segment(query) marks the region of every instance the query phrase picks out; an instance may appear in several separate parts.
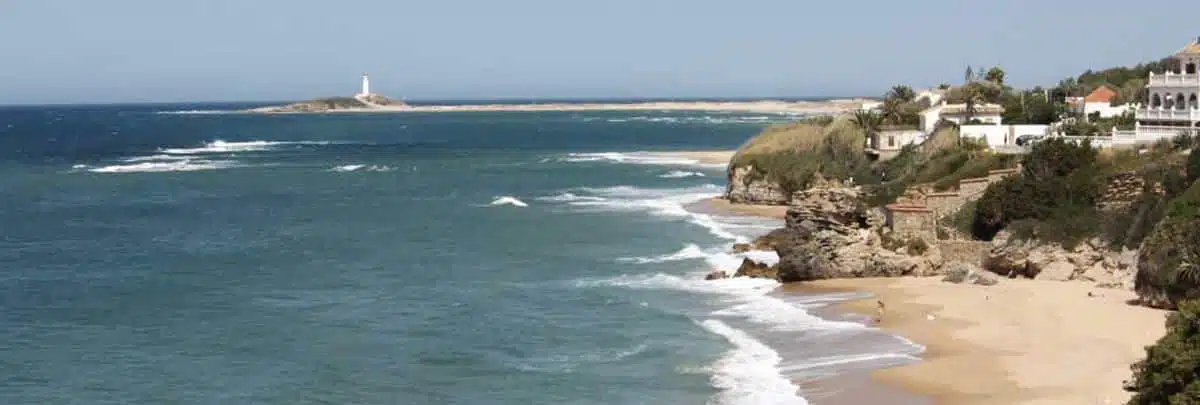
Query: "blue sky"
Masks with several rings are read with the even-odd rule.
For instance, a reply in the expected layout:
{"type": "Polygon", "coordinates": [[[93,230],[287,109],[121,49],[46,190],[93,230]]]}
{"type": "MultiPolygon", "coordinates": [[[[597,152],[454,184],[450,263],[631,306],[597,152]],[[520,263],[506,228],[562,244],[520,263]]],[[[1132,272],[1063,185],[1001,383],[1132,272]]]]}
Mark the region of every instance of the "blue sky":
{"type": "Polygon", "coordinates": [[[1087,69],[1134,63],[1166,56],[1200,34],[1200,1],[1170,0],[1148,3],[1107,0],[1010,0],[999,2],[956,0],[874,0],[813,2],[798,0],[430,0],[0,0],[0,104],[286,100],[355,93],[361,72],[371,72],[374,91],[408,99],[579,97],[751,97],[877,95],[896,82],[922,87],[960,80],[965,65],[1002,65],[1016,85],[1051,84],[1087,69]]]}

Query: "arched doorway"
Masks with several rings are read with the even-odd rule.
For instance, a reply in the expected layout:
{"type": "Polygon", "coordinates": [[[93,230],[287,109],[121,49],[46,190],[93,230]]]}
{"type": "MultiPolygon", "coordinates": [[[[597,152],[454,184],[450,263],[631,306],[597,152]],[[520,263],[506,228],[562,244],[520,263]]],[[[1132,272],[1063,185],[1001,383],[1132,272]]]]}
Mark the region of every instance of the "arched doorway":
{"type": "Polygon", "coordinates": [[[1185,96],[1181,93],[1177,93],[1175,101],[1175,107],[1179,110],[1183,110],[1187,108],[1186,100],[1185,96]]]}
{"type": "Polygon", "coordinates": [[[1189,103],[1188,104],[1191,109],[1200,109],[1200,102],[1198,102],[1198,97],[1196,93],[1192,93],[1189,99],[1189,103]]]}
{"type": "Polygon", "coordinates": [[[1187,74],[1193,74],[1197,73],[1197,66],[1195,62],[1191,62],[1186,65],[1185,66],[1184,72],[1187,74]]]}
{"type": "Polygon", "coordinates": [[[1162,99],[1158,93],[1156,93],[1152,95],[1151,102],[1151,106],[1155,108],[1163,107],[1162,106],[1163,102],[1162,99]]]}

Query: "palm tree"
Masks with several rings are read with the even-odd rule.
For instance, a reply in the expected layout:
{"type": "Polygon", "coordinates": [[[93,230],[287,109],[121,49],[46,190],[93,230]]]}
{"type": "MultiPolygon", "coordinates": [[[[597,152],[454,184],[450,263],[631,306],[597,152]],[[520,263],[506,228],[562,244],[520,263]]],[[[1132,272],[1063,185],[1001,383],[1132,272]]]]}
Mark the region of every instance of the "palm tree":
{"type": "MultiPolygon", "coordinates": [[[[963,125],[969,125],[978,112],[978,106],[985,103],[985,100],[982,94],[976,86],[966,86],[963,88],[964,92],[964,116],[963,125]]],[[[962,141],[961,132],[959,134],[959,145],[962,146],[962,141]]]]}
{"type": "Polygon", "coordinates": [[[878,148],[874,136],[879,130],[883,121],[883,116],[873,110],[861,109],[854,112],[852,122],[866,133],[869,146],[878,148]]]}
{"type": "Polygon", "coordinates": [[[986,72],[985,79],[988,81],[1002,86],[1004,84],[1005,74],[1004,70],[997,66],[993,67],[986,72]]]}
{"type": "Polygon", "coordinates": [[[914,101],[916,98],[916,93],[912,88],[906,85],[897,85],[890,90],[886,96],[887,99],[896,99],[905,103],[914,101]]]}
{"type": "Polygon", "coordinates": [[[901,102],[899,98],[889,97],[883,99],[883,103],[880,107],[880,120],[884,123],[889,123],[889,125],[900,125],[900,123],[904,122],[904,106],[905,102],[901,102]]]}

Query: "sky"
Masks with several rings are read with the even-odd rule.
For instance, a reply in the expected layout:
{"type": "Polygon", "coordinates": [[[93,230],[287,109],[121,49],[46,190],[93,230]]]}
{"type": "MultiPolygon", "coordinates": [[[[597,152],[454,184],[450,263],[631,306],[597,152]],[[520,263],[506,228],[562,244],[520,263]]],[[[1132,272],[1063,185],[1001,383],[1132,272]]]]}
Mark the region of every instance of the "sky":
{"type": "Polygon", "coordinates": [[[875,96],[900,83],[920,88],[961,81],[966,66],[1001,66],[1014,86],[1048,85],[1086,70],[1134,64],[1167,56],[1199,36],[1200,0],[1167,0],[1145,3],[1110,0],[1008,0],[994,3],[966,0],[871,0],[814,2],[801,0],[131,0],[0,0],[0,104],[294,100],[357,93],[362,72],[370,72],[374,92],[405,99],[464,99],[875,96]]]}

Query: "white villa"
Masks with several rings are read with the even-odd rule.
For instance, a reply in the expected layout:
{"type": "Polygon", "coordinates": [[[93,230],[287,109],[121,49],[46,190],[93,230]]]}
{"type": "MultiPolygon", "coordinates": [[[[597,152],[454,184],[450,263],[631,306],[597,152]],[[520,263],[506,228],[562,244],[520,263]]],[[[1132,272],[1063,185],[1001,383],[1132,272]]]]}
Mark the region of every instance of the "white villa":
{"type": "Polygon", "coordinates": [[[1067,102],[1071,109],[1085,117],[1095,114],[1102,118],[1111,118],[1123,114],[1133,108],[1130,104],[1113,106],[1112,99],[1118,94],[1108,87],[1102,85],[1094,90],[1086,96],[1081,98],[1068,98],[1067,102]]]}
{"type": "MultiPolygon", "coordinates": [[[[967,125],[967,109],[965,104],[947,104],[943,99],[940,103],[920,112],[920,129],[927,133],[932,133],[938,122],[942,119],[960,125],[967,125]]],[[[971,116],[971,120],[976,120],[984,124],[997,126],[1001,124],[1001,118],[1004,108],[997,104],[980,104],[975,107],[975,113],[971,116]]]]}
{"type": "Polygon", "coordinates": [[[1197,96],[1200,92],[1200,38],[1196,38],[1173,56],[1179,62],[1176,72],[1169,71],[1162,74],[1150,74],[1148,80],[1149,103],[1146,107],[1135,111],[1136,123],[1135,136],[1138,141],[1151,141],[1164,138],[1170,138],[1185,132],[1195,135],[1200,129],[1200,101],[1197,96]]]}

